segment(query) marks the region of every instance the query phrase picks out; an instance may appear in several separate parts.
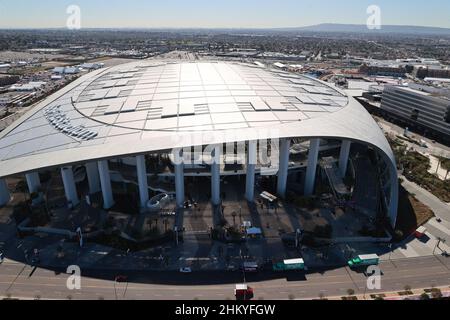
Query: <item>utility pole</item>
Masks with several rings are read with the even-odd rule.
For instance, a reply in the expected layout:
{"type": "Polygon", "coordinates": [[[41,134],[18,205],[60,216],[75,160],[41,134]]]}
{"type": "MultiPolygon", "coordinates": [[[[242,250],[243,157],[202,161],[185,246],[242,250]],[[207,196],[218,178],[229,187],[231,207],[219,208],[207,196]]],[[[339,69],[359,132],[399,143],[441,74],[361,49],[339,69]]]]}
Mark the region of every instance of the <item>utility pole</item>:
{"type": "Polygon", "coordinates": [[[437,237],[437,241],[438,240],[435,247],[434,246],[433,255],[434,255],[437,248],[441,249],[439,247],[439,246],[441,242],[445,243],[446,240],[440,237],[437,237]]]}

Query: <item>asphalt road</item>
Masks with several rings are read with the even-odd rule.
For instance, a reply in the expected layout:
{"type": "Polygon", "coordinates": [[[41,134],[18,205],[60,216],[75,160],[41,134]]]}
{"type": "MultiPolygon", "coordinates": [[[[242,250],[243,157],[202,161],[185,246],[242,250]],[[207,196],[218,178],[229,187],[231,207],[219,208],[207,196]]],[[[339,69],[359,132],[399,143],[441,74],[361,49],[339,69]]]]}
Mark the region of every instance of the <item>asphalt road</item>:
{"type": "MultiPolygon", "coordinates": [[[[10,296],[14,298],[34,298],[38,296],[42,299],[68,299],[69,295],[73,299],[150,299],[154,300],[163,299],[207,299],[218,300],[233,299],[234,284],[242,281],[242,276],[239,272],[226,274],[221,272],[182,274],[174,273],[141,273],[129,274],[129,283],[116,283],[112,280],[115,276],[100,272],[97,278],[83,276],[81,280],[81,290],[68,290],[66,286],[68,275],[40,268],[36,268],[18,263],[5,261],[0,267],[0,296],[10,296]]],[[[277,278],[271,278],[264,274],[247,275],[247,283],[255,289],[255,299],[288,299],[317,298],[321,292],[328,297],[346,295],[347,289],[354,289],[356,294],[383,292],[400,291],[407,285],[413,288],[428,288],[432,286],[450,286],[450,258],[446,258],[434,256],[383,262],[380,266],[383,273],[381,281],[381,289],[376,291],[365,290],[366,278],[364,274],[343,268],[317,273],[306,274],[306,279],[295,275],[290,275],[277,278]]]]}

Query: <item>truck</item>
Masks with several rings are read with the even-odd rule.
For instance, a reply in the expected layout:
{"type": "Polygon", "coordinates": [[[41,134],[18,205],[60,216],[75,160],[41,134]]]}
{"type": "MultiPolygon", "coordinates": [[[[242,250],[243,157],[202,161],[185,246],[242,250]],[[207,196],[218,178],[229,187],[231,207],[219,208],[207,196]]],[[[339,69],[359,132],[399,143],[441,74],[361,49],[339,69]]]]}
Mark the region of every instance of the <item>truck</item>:
{"type": "Polygon", "coordinates": [[[246,284],[236,284],[235,288],[234,293],[236,300],[250,300],[254,297],[254,293],[253,289],[246,284]]]}
{"type": "Polygon", "coordinates": [[[421,226],[417,228],[414,233],[415,237],[419,239],[426,235],[427,229],[423,226],[421,226]]]}
{"type": "Polygon", "coordinates": [[[272,269],[273,267],[273,271],[288,271],[295,270],[299,271],[300,270],[304,270],[305,268],[304,260],[301,258],[297,258],[295,259],[289,259],[278,262],[273,264],[272,269]]]}
{"type": "Polygon", "coordinates": [[[378,265],[379,261],[379,259],[378,255],[374,254],[367,254],[363,255],[359,255],[355,258],[352,259],[348,261],[348,266],[351,268],[356,268],[361,266],[378,265]]]}

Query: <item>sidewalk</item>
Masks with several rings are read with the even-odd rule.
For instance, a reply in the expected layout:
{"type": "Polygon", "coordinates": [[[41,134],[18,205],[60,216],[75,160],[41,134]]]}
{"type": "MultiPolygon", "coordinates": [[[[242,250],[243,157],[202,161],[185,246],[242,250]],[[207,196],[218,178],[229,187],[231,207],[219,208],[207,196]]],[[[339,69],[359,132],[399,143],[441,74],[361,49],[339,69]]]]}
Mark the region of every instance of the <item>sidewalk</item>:
{"type": "MultiPolygon", "coordinates": [[[[398,293],[402,291],[395,292],[373,293],[368,292],[368,293],[362,295],[360,294],[351,296],[357,298],[357,300],[376,300],[376,298],[371,297],[371,295],[380,297],[384,300],[406,300],[404,299],[413,300],[420,300],[422,294],[425,293],[431,298],[431,292],[425,292],[433,288],[422,288],[420,289],[411,289],[412,294],[406,295],[401,295],[398,293]]],[[[439,289],[441,292],[443,297],[450,297],[450,287],[447,286],[443,287],[436,287],[433,289],[439,289]]],[[[324,297],[325,299],[330,300],[343,300],[342,297],[348,297],[348,294],[343,296],[324,297]]],[[[306,299],[300,299],[303,300],[308,300],[306,299]]]]}
{"type": "Polygon", "coordinates": [[[414,194],[417,199],[421,202],[426,205],[434,212],[436,216],[450,222],[450,204],[445,203],[435,196],[428,191],[422,188],[416,184],[408,180],[403,176],[399,176],[403,181],[402,185],[409,193],[414,194]]]}

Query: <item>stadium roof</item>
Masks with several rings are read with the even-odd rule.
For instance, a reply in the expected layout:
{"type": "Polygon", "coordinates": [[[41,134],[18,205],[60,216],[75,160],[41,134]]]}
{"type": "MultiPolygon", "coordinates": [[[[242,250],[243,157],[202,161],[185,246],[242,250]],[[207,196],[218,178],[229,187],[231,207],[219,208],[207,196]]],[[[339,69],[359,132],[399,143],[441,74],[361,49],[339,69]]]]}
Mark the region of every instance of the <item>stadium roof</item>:
{"type": "Polygon", "coordinates": [[[41,102],[7,129],[0,133],[0,177],[46,168],[81,163],[88,161],[132,155],[187,146],[186,141],[192,141],[192,145],[232,142],[265,138],[304,137],[341,138],[364,142],[376,147],[394,164],[392,152],[383,134],[377,124],[361,105],[341,91],[315,79],[279,70],[263,68],[255,65],[229,62],[182,62],[145,60],[94,71],[78,79],[41,102]]]}

